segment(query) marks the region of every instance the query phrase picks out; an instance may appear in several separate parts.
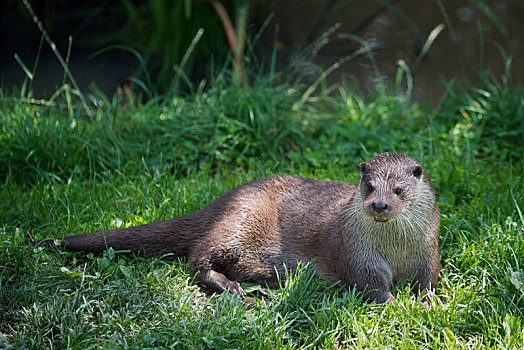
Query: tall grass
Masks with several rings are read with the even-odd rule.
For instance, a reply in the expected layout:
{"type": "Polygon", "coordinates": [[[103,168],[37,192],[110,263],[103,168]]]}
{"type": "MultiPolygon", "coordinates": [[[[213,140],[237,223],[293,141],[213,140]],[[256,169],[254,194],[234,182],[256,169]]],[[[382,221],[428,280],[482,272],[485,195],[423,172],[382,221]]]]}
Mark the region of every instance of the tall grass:
{"type": "Polygon", "coordinates": [[[267,80],[260,79],[249,89],[229,87],[219,83],[204,94],[196,95],[188,99],[170,98],[161,103],[154,100],[131,110],[112,105],[99,109],[96,119],[76,118],[73,123],[60,109],[43,106],[29,106],[4,99],[0,104],[0,109],[4,116],[0,123],[1,134],[0,159],[10,159],[0,165],[0,175],[5,179],[8,173],[17,178],[32,181],[42,177],[53,177],[60,180],[66,180],[72,176],[88,177],[109,170],[123,171],[130,163],[134,163],[137,157],[151,167],[171,168],[175,171],[186,171],[190,168],[215,168],[226,163],[247,167],[250,158],[261,156],[263,160],[275,160],[303,146],[303,137],[306,127],[301,119],[290,110],[296,94],[285,86],[270,86],[267,80]]]}

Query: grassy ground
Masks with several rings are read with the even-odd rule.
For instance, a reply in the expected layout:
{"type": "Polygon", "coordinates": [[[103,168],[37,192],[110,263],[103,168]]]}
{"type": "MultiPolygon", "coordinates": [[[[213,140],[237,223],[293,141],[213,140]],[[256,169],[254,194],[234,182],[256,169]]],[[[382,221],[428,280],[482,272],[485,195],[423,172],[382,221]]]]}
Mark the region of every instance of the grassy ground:
{"type": "Polygon", "coordinates": [[[435,112],[388,92],[366,101],[343,89],[297,104],[301,96],[292,88],[261,80],[244,89],[218,84],[207,92],[184,98],[170,98],[125,107],[120,101],[102,100],[96,116],[90,118],[65,100],[63,107],[30,105],[2,92],[0,100],[0,346],[35,348],[302,348],[523,348],[524,331],[524,98],[521,90],[502,79],[500,83],[483,81],[473,86],[449,87],[447,96],[435,112]],[[403,285],[395,286],[396,303],[388,306],[363,304],[358,293],[342,290],[317,278],[309,265],[279,289],[269,290],[244,283],[250,296],[244,301],[232,295],[211,293],[194,282],[184,261],[166,262],[156,258],[121,257],[110,249],[101,256],[75,254],[55,249],[23,246],[25,240],[48,238],[151,222],[196,210],[241,182],[277,173],[283,173],[355,183],[358,177],[358,163],[381,151],[404,152],[419,160],[430,174],[437,192],[442,215],[440,233],[442,272],[430,310],[403,285]]]}

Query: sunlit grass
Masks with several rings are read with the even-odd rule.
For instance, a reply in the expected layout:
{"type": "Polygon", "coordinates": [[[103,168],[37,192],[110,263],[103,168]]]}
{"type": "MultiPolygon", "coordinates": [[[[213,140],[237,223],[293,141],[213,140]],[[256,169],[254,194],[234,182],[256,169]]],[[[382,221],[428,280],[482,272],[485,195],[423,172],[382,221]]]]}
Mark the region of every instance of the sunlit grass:
{"type": "Polygon", "coordinates": [[[487,84],[476,90],[455,90],[437,112],[386,94],[367,101],[342,89],[339,94],[321,96],[297,110],[291,109],[297,92],[288,86],[261,85],[243,89],[224,86],[200,95],[126,107],[107,101],[94,119],[86,118],[80,110],[30,104],[2,94],[0,110],[0,345],[33,348],[165,347],[188,348],[465,348],[496,347],[512,349],[523,347],[524,283],[524,164],[522,134],[512,132],[522,127],[524,101],[517,87],[487,84]],[[110,249],[101,256],[75,254],[57,249],[23,246],[23,241],[69,235],[155,221],[197,210],[238,184],[276,172],[356,183],[359,162],[381,151],[404,152],[420,160],[433,180],[441,211],[441,235],[442,274],[429,310],[405,285],[395,286],[396,303],[387,306],[363,304],[358,292],[342,290],[315,277],[310,266],[303,267],[298,275],[276,291],[245,284],[251,292],[246,300],[206,290],[194,281],[185,261],[166,262],[159,259],[120,256],[110,249]],[[71,110],[77,115],[72,125],[71,110]]]}

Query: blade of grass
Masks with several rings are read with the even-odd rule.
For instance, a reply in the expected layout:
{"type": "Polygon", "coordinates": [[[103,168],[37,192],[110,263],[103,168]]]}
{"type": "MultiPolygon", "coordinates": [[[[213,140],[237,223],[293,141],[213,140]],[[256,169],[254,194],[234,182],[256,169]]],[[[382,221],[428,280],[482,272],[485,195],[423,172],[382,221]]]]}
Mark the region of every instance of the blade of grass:
{"type": "Polygon", "coordinates": [[[71,82],[75,88],[79,93],[78,95],[87,114],[91,117],[95,116],[94,115],[85,98],[84,94],[83,94],[69,68],[64,60],[62,56],[57,49],[56,46],[47,33],[47,32],[33,10],[33,9],[27,0],[23,0],[24,5],[30,14],[33,20],[37,26],[59,61],[71,82]]]}
{"type": "Polygon", "coordinates": [[[433,43],[437,38],[440,33],[444,30],[445,26],[445,25],[441,23],[441,24],[438,25],[431,31],[423,45],[422,48],[413,65],[412,71],[415,72],[418,67],[422,61],[427,55],[433,43]]]}
{"type": "Polygon", "coordinates": [[[158,95],[154,85],[153,84],[147,68],[147,64],[145,60],[139,51],[131,47],[118,44],[110,45],[99,50],[90,55],[89,58],[95,57],[104,53],[111,50],[121,50],[129,52],[135,56],[138,60],[146,78],[146,84],[142,83],[140,84],[150,99],[151,99],[158,95]]]}

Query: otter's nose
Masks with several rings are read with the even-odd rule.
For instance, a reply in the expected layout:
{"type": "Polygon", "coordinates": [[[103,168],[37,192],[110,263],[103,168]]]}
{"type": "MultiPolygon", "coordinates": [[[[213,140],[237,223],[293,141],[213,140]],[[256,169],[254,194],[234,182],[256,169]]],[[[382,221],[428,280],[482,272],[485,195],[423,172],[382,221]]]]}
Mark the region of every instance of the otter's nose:
{"type": "Polygon", "coordinates": [[[382,202],[376,202],[378,203],[373,202],[372,205],[372,210],[377,213],[382,213],[388,210],[388,206],[386,203],[382,202]]]}

